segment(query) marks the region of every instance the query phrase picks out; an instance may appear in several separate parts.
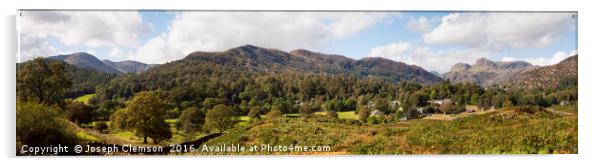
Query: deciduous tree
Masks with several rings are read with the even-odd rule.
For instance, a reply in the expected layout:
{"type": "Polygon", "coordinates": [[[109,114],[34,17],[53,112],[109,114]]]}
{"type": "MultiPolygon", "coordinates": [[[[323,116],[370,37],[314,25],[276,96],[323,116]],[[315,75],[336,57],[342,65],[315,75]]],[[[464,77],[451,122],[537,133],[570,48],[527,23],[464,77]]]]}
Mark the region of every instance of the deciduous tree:
{"type": "Polygon", "coordinates": [[[152,138],[154,143],[157,143],[164,140],[169,139],[172,137],[169,124],[165,122],[165,117],[167,113],[167,105],[153,92],[144,91],[136,94],[128,105],[124,108],[116,111],[111,118],[111,126],[117,129],[133,131],[135,134],[144,138],[144,143],[148,143],[147,139],[148,137],[152,138]]]}

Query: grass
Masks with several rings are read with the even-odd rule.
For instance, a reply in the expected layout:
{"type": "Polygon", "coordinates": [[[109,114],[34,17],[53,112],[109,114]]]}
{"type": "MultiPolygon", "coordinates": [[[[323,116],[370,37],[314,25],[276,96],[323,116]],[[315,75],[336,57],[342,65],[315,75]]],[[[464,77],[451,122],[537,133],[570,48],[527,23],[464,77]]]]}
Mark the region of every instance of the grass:
{"type": "MultiPolygon", "coordinates": [[[[279,122],[269,123],[260,121],[244,126],[239,126],[230,130],[225,134],[208,142],[207,145],[240,144],[248,146],[266,144],[277,145],[330,146],[333,151],[327,152],[255,152],[233,153],[231,154],[432,154],[494,154],[577,153],[577,116],[573,114],[555,115],[544,111],[532,113],[509,111],[498,111],[461,117],[449,121],[425,119],[416,119],[401,123],[372,125],[353,121],[353,112],[339,113],[339,119],[328,118],[318,113],[309,119],[284,117],[279,122]]],[[[563,106],[564,111],[576,112],[577,106],[563,106]]]]}
{"type": "Polygon", "coordinates": [[[239,121],[237,124],[237,126],[246,126],[250,123],[252,119],[248,116],[240,116],[238,117],[239,121]]]}
{"type": "Polygon", "coordinates": [[[87,142],[98,142],[101,140],[96,137],[88,134],[82,131],[78,131],[76,134],[76,135],[78,138],[87,142]]]}
{"type": "MultiPolygon", "coordinates": [[[[347,119],[354,120],[358,119],[357,113],[356,115],[354,111],[346,111],[344,112],[337,112],[340,119],[347,119]]],[[[314,114],[321,115],[326,115],[326,112],[318,112],[314,114]]]]}
{"type": "Polygon", "coordinates": [[[74,99],[74,101],[78,101],[83,103],[85,104],[89,104],[90,97],[91,98],[96,96],[96,94],[85,94],[87,95],[83,95],[78,97],[74,99]]]}
{"type": "MultiPolygon", "coordinates": [[[[556,114],[543,110],[528,112],[513,110],[503,110],[457,117],[450,120],[422,119],[415,119],[400,123],[379,124],[375,125],[357,122],[357,116],[352,111],[339,113],[339,119],[328,118],[321,111],[309,118],[298,118],[297,114],[287,114],[278,121],[268,123],[262,120],[255,121],[247,116],[240,116],[238,125],[221,136],[209,141],[206,145],[240,144],[245,146],[267,144],[274,145],[329,146],[332,150],[328,152],[269,152],[217,153],[221,154],[433,154],[494,154],[577,153],[578,138],[577,131],[577,104],[563,106],[553,106],[548,108],[571,114],[556,114]]],[[[167,119],[173,134],[173,138],[160,144],[175,144],[197,139],[207,134],[199,132],[187,137],[176,130],[175,125],[176,119],[167,119]]],[[[107,137],[141,143],[143,139],[130,132],[124,131],[106,135],[107,137]]],[[[98,137],[82,132],[77,132],[78,137],[83,140],[98,141],[98,137]]]]}
{"type": "Polygon", "coordinates": [[[552,109],[559,111],[568,113],[577,114],[578,112],[578,104],[576,103],[573,104],[565,105],[564,106],[556,105],[549,107],[552,109]]]}
{"type": "Polygon", "coordinates": [[[426,151],[434,153],[457,154],[526,154],[542,153],[546,154],[551,153],[577,153],[577,117],[556,117],[548,115],[525,115],[502,112],[468,117],[450,121],[420,120],[414,121],[412,130],[406,135],[407,145],[417,151],[426,151]]]}

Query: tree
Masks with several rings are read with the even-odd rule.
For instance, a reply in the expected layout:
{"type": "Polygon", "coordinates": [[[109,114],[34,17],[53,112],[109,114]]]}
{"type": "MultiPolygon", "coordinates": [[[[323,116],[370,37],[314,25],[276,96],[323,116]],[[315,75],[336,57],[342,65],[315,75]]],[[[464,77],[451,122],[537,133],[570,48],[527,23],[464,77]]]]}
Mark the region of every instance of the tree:
{"type": "Polygon", "coordinates": [[[422,93],[413,93],[410,97],[409,101],[409,105],[415,107],[423,107],[427,105],[428,101],[428,96],[422,93]]]}
{"type": "Polygon", "coordinates": [[[472,94],[471,98],[470,99],[470,104],[475,105],[477,105],[479,102],[479,94],[472,94]]]}
{"type": "Polygon", "coordinates": [[[31,147],[38,146],[44,146],[62,144],[77,144],[78,140],[74,131],[68,129],[71,129],[67,124],[65,119],[61,118],[61,114],[57,108],[44,105],[32,102],[17,102],[16,119],[16,138],[17,144],[28,145],[31,147]]]}
{"type": "Polygon", "coordinates": [[[32,60],[31,62],[25,63],[17,69],[17,96],[21,101],[25,101],[29,100],[46,105],[51,105],[62,104],[64,97],[64,91],[72,85],[71,81],[65,76],[66,71],[63,63],[58,61],[48,60],[40,57],[32,60]]]}
{"type": "Polygon", "coordinates": [[[264,107],[258,106],[253,106],[250,110],[248,114],[249,117],[252,118],[259,119],[261,114],[264,112],[265,112],[263,108],[264,107]]]}
{"type": "Polygon", "coordinates": [[[389,114],[391,110],[388,102],[385,98],[380,98],[378,99],[377,99],[374,105],[374,109],[378,110],[384,113],[385,114],[389,114]]]}
{"type": "Polygon", "coordinates": [[[78,125],[90,123],[92,120],[93,116],[92,109],[88,106],[81,102],[75,101],[71,101],[73,102],[68,102],[65,108],[65,114],[67,118],[68,119],[78,125]]]}
{"type": "Polygon", "coordinates": [[[357,106],[357,101],[351,98],[350,98],[343,100],[343,110],[341,111],[347,111],[356,110],[357,106]]]}
{"type": "Polygon", "coordinates": [[[131,101],[125,108],[117,110],[111,117],[111,127],[115,127],[117,129],[133,131],[135,134],[144,138],[144,143],[148,143],[147,139],[148,137],[152,138],[154,143],[157,143],[163,140],[170,139],[172,135],[169,124],[165,122],[166,110],[167,106],[158,96],[155,92],[144,91],[136,94],[131,101]]]}
{"type": "Polygon", "coordinates": [[[182,114],[178,117],[178,121],[176,123],[176,127],[178,130],[182,130],[186,135],[188,135],[192,134],[201,130],[205,122],[205,114],[202,110],[197,108],[198,107],[190,107],[186,109],[182,112],[182,114]]]}
{"type": "Polygon", "coordinates": [[[231,108],[225,105],[221,104],[214,106],[213,109],[208,110],[205,120],[205,128],[208,130],[212,130],[214,129],[220,131],[218,132],[222,132],[228,129],[233,127],[236,124],[237,120],[235,114],[231,108]]]}
{"type": "Polygon", "coordinates": [[[98,104],[97,115],[98,118],[104,120],[108,120],[113,113],[114,113],[116,109],[125,107],[125,104],[124,104],[120,102],[115,99],[110,99],[112,100],[104,100],[98,104]]]}
{"type": "Polygon", "coordinates": [[[438,94],[436,90],[432,90],[429,96],[430,100],[436,100],[438,98],[438,94]]]}
{"type": "MultiPolygon", "coordinates": [[[[330,111],[339,112],[345,111],[345,106],[344,102],[340,99],[333,99],[324,103],[324,107],[326,111],[330,111]]],[[[353,103],[349,103],[350,105],[353,103]]]]}
{"type": "Polygon", "coordinates": [[[203,103],[203,107],[204,105],[205,109],[210,109],[214,107],[215,105],[219,104],[219,101],[215,98],[205,98],[204,102],[203,103]]]}
{"type": "Polygon", "coordinates": [[[366,121],[368,118],[370,114],[370,110],[365,106],[360,106],[359,108],[358,115],[358,119],[363,122],[367,122],[366,121]]]}
{"type": "Polygon", "coordinates": [[[272,108],[276,107],[276,109],[277,109],[283,113],[292,113],[296,112],[294,108],[293,109],[293,104],[290,100],[286,100],[283,98],[276,98],[272,104],[272,108]]]}

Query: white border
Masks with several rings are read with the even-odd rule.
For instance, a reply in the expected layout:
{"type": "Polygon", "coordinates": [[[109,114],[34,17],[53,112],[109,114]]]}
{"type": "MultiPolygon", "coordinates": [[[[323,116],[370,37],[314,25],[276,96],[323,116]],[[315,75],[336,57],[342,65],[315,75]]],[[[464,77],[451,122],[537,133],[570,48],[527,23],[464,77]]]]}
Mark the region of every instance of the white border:
{"type": "Polygon", "coordinates": [[[488,0],[429,0],[409,1],[405,0],[389,1],[383,1],[375,0],[360,2],[356,0],[339,0],[335,1],[321,0],[297,0],[293,1],[279,0],[223,0],[214,2],[193,0],[171,0],[167,1],[153,0],[96,0],[92,1],[70,0],[21,0],[17,1],[2,1],[2,43],[0,47],[4,54],[2,61],[2,81],[0,101],[4,108],[1,123],[0,143],[2,161],[2,165],[116,165],[138,165],[142,164],[161,165],[211,165],[215,164],[236,165],[246,164],[269,165],[373,165],[377,164],[400,165],[447,165],[451,164],[472,165],[589,165],[600,163],[599,153],[601,138],[599,129],[601,112],[596,101],[602,95],[599,82],[602,63],[599,40],[601,27],[599,19],[602,15],[595,1],[584,2],[549,0],[536,1],[514,0],[501,0],[493,2],[488,0]],[[389,156],[247,156],[203,156],[181,157],[160,156],[148,157],[66,157],[48,158],[14,157],[15,136],[15,64],[16,40],[14,16],[18,9],[178,9],[197,10],[201,9],[218,10],[442,10],[499,11],[578,11],[579,16],[578,37],[580,57],[579,62],[579,96],[580,100],[579,131],[579,155],[453,155],[389,156]]]}

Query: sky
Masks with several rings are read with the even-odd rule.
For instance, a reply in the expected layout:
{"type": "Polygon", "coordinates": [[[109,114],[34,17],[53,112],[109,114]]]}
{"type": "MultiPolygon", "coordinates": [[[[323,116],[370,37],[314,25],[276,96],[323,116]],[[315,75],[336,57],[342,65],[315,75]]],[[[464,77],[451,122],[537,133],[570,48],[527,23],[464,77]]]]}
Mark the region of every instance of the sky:
{"type": "Polygon", "coordinates": [[[303,49],[329,54],[339,54],[355,59],[370,57],[381,57],[409,64],[421,66],[427,70],[442,73],[447,72],[455,63],[466,63],[473,64],[478,58],[486,58],[498,61],[513,61],[522,60],[537,65],[551,65],[577,53],[577,14],[569,12],[432,12],[303,12],[197,11],[21,11],[18,22],[19,34],[19,50],[18,61],[23,62],[40,56],[44,57],[79,52],[87,52],[101,59],[108,59],[114,61],[133,60],[146,63],[159,64],[181,59],[190,53],[196,51],[223,51],[246,44],[289,51],[303,49]]]}

